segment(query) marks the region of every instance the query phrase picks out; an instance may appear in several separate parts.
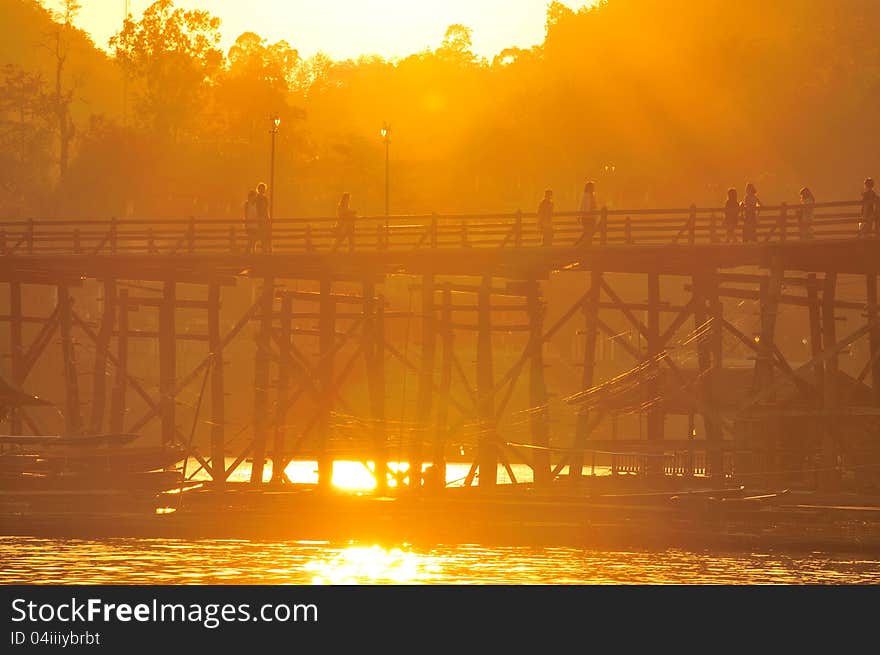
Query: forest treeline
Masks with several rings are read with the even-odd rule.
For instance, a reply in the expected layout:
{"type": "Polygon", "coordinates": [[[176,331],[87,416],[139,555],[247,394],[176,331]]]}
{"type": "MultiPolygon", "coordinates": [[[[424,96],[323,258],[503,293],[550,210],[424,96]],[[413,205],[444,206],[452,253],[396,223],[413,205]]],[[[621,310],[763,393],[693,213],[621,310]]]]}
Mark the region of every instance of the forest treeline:
{"type": "Polygon", "coordinates": [[[765,202],[796,200],[799,187],[809,185],[819,200],[857,197],[863,177],[878,174],[877,106],[880,99],[880,43],[875,0],[610,0],[576,11],[556,1],[547,5],[545,42],[530,49],[509,48],[490,60],[475,55],[468,26],[450,25],[440,46],[392,61],[369,55],[338,62],[320,54],[305,59],[296,51],[297,25],[289,25],[289,40],[271,43],[255,33],[242,33],[226,53],[219,47],[222,23],[207,12],[183,10],[168,0],[159,0],[120,29],[105,52],[72,25],[78,2],[63,0],[53,13],[35,0],[0,0],[0,218],[237,216],[248,189],[269,177],[270,117],[282,118],[277,138],[275,211],[277,215],[332,215],[340,192],[349,190],[360,214],[384,211],[384,146],[378,131],[385,120],[391,124],[391,212],[533,210],[545,188],[554,188],[558,209],[575,208],[584,179],[595,179],[600,203],[632,207],[723,203],[725,188],[755,182],[765,202]]]}

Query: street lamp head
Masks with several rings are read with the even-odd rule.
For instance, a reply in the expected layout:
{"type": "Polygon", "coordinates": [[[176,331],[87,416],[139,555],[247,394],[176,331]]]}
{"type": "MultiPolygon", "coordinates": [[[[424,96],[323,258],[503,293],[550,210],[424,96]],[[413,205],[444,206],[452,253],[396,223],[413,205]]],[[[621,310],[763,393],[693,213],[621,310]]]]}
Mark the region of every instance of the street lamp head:
{"type": "Polygon", "coordinates": [[[387,141],[389,139],[391,131],[391,127],[386,121],[383,125],[380,131],[382,138],[387,141]]]}
{"type": "Polygon", "coordinates": [[[277,114],[272,117],[273,127],[273,131],[277,131],[280,126],[281,120],[280,115],[279,117],[277,114]]]}

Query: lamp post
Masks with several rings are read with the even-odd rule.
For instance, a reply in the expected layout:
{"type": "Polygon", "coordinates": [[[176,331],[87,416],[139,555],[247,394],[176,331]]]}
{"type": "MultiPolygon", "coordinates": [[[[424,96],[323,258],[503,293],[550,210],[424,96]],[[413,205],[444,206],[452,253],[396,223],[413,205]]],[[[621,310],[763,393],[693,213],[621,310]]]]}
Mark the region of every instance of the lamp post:
{"type": "Polygon", "coordinates": [[[390,201],[389,200],[390,195],[389,190],[389,151],[391,127],[387,122],[383,122],[383,125],[380,131],[385,147],[385,226],[386,240],[387,238],[390,201]]]}
{"type": "Polygon", "coordinates": [[[272,118],[272,125],[270,129],[271,139],[270,179],[269,184],[269,215],[270,219],[274,219],[274,198],[275,150],[275,140],[281,121],[279,116],[276,113],[272,118]]]}
{"type": "Polygon", "coordinates": [[[615,198],[616,194],[616,190],[615,188],[612,194],[613,181],[613,177],[616,170],[616,164],[610,163],[603,166],[606,179],[607,192],[609,197],[612,201],[612,205],[614,205],[615,198]]]}

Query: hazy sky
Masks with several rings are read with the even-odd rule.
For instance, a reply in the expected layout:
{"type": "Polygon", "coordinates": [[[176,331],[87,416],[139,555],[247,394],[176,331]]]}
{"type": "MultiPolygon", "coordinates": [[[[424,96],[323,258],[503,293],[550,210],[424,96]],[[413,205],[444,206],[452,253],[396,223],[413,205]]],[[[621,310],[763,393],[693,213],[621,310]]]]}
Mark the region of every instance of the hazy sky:
{"type": "MultiPolygon", "coordinates": [[[[439,45],[448,24],[461,23],[472,28],[475,51],[490,58],[504,48],[513,45],[528,47],[543,41],[546,6],[550,0],[174,0],[177,7],[207,9],[222,20],[221,31],[225,50],[243,31],[253,31],[273,41],[285,39],[305,57],[321,50],[338,60],[366,53],[392,57],[401,56],[439,45]]],[[[109,37],[119,29],[123,14],[124,0],[81,0],[82,8],[77,20],[78,26],[90,33],[98,46],[106,48],[109,37]]],[[[129,0],[132,15],[137,18],[153,0],[129,0]]],[[[565,0],[565,4],[575,8],[589,3],[582,0],[565,0]]],[[[42,0],[50,8],[57,7],[60,0],[42,0]]]]}

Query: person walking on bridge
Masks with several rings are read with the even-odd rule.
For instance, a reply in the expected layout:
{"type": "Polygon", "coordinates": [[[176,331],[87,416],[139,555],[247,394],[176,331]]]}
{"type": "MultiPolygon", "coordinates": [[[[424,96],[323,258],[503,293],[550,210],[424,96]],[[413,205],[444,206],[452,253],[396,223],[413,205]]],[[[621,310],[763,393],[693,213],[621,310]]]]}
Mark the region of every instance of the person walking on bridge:
{"type": "Polygon", "coordinates": [[[578,240],[575,245],[580,245],[582,244],[591,245],[597,222],[595,214],[596,210],[595,184],[592,180],[585,183],[579,210],[580,214],[579,218],[583,229],[583,233],[578,240]]]}
{"type": "Polygon", "coordinates": [[[743,217],[743,243],[751,242],[753,243],[757,242],[757,223],[758,211],[761,206],[761,203],[758,197],[755,185],[749,182],[746,187],[745,196],[741,204],[743,217]]]}
{"type": "Polygon", "coordinates": [[[546,190],[543,198],[539,204],[537,211],[537,220],[538,228],[542,235],[542,245],[546,247],[552,246],[553,242],[553,215],[554,211],[553,194],[551,189],[546,190]]]}
{"type": "Polygon", "coordinates": [[[341,195],[337,208],[336,240],[332,250],[334,253],[344,240],[348,239],[349,252],[353,252],[354,248],[355,224],[356,213],[350,206],[350,193],[346,192],[341,195]]]}
{"type": "Polygon", "coordinates": [[[878,224],[880,221],[880,201],[877,194],[874,190],[874,181],[870,176],[864,180],[864,190],[862,196],[861,215],[859,227],[861,236],[866,236],[877,235],[880,230],[878,224]]]}
{"type": "Polygon", "coordinates": [[[726,243],[731,244],[736,242],[736,230],[739,217],[741,212],[741,208],[738,199],[736,188],[729,188],[727,192],[727,200],[724,211],[724,224],[726,232],[726,243]]]}
{"type": "Polygon", "coordinates": [[[262,251],[265,255],[271,253],[271,217],[269,214],[269,200],[267,194],[267,185],[261,182],[257,186],[257,193],[255,201],[259,237],[262,244],[262,251]]]}
{"type": "Polygon", "coordinates": [[[247,237],[246,254],[253,254],[255,249],[259,233],[258,221],[257,192],[252,188],[248,193],[247,198],[243,206],[243,218],[245,231],[247,237]]]}
{"type": "Polygon", "coordinates": [[[800,236],[802,240],[809,240],[813,238],[812,228],[814,213],[815,198],[811,191],[807,187],[803,187],[800,192],[800,198],[801,204],[799,216],[799,220],[800,236]]]}

